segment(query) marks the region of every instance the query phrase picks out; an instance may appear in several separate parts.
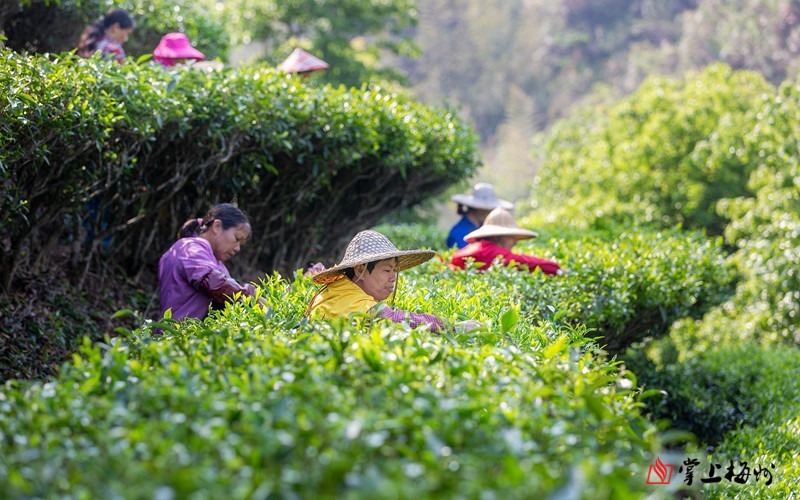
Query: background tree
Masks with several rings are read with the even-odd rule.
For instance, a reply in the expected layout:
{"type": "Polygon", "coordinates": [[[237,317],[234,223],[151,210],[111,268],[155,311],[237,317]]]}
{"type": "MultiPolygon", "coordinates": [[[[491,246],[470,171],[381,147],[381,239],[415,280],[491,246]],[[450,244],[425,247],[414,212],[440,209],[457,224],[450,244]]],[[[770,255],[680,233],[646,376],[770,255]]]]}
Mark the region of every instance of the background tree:
{"type": "Polygon", "coordinates": [[[7,46],[18,51],[39,52],[61,52],[73,49],[83,28],[112,6],[122,8],[131,13],[138,25],[126,46],[126,52],[133,57],[151,53],[164,33],[172,31],[183,31],[208,58],[227,62],[230,48],[254,40],[264,40],[269,50],[264,60],[276,65],[298,45],[330,63],[331,68],[319,77],[322,81],[359,87],[366,82],[403,81],[403,74],[394,68],[381,65],[380,61],[385,54],[410,56],[416,53],[415,47],[403,33],[415,23],[414,0],[354,0],[334,1],[298,0],[227,0],[223,2],[212,0],[109,0],[7,0],[0,9],[0,29],[8,39],[7,46]]]}
{"type": "Polygon", "coordinates": [[[404,80],[402,74],[393,67],[383,66],[379,63],[385,54],[410,56],[416,54],[416,48],[403,33],[416,22],[415,0],[280,0],[232,0],[222,3],[212,0],[204,0],[211,9],[221,8],[221,14],[228,20],[232,43],[236,45],[262,39],[267,47],[266,61],[276,64],[291,53],[294,47],[300,46],[329,63],[331,67],[319,76],[322,81],[358,87],[365,82],[404,80]]]}
{"type": "Polygon", "coordinates": [[[531,205],[536,208],[535,217],[550,221],[563,220],[581,227],[617,220],[625,223],[638,222],[664,227],[680,224],[718,234],[723,232],[728,219],[717,213],[717,202],[724,198],[753,195],[748,183],[751,173],[758,165],[743,146],[744,135],[754,127],[764,99],[776,91],[760,74],[752,72],[733,72],[729,66],[717,64],[700,73],[689,74],[685,79],[652,77],[628,98],[609,108],[586,108],[568,120],[558,123],[537,139],[537,153],[541,166],[531,194],[531,205]],[[714,147],[721,141],[726,141],[728,148],[714,147]]]}
{"type": "Polygon", "coordinates": [[[183,0],[115,0],[111,1],[95,0],[18,0],[7,1],[6,7],[0,10],[0,32],[4,32],[7,39],[6,45],[16,51],[53,53],[69,51],[76,47],[80,34],[86,26],[111,7],[120,7],[129,12],[136,23],[136,27],[125,47],[127,55],[135,57],[151,53],[165,33],[175,31],[185,32],[190,39],[209,59],[226,59],[230,46],[224,20],[194,2],[183,0]]]}

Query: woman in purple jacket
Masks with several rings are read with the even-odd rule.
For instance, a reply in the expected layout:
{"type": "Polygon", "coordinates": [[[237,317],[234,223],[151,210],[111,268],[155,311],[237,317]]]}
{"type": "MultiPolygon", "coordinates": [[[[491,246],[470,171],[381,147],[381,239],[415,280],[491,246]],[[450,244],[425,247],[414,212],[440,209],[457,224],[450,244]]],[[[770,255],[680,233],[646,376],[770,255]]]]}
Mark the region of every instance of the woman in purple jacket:
{"type": "Polygon", "coordinates": [[[241,285],[233,279],[223,262],[237,254],[242,244],[248,239],[251,229],[247,216],[232,204],[220,204],[212,207],[205,217],[186,221],[179,232],[178,239],[159,261],[159,291],[162,314],[168,309],[172,309],[172,317],[179,320],[186,318],[204,319],[212,305],[221,305],[232,300],[237,291],[244,295],[253,296],[256,288],[251,284],[241,285]]]}

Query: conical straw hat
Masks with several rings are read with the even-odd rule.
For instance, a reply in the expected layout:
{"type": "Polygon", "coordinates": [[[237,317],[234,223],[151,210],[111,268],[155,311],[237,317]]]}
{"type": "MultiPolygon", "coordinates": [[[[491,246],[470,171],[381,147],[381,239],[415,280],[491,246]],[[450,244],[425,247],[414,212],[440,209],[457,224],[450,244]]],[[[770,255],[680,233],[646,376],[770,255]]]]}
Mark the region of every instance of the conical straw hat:
{"type": "Polygon", "coordinates": [[[470,194],[458,194],[451,196],[451,200],[465,206],[478,209],[489,210],[499,207],[509,210],[513,210],[513,204],[509,201],[498,198],[495,194],[493,186],[487,183],[477,183],[470,194]]]}
{"type": "Polygon", "coordinates": [[[323,271],[313,277],[313,281],[318,284],[324,284],[331,283],[343,277],[345,270],[361,264],[393,258],[398,258],[397,271],[402,271],[418,265],[432,258],[436,253],[432,250],[400,250],[383,234],[370,230],[360,232],[351,240],[346,249],[341,263],[323,271]]]}
{"type": "Polygon", "coordinates": [[[295,48],[293,52],[283,61],[278,65],[278,69],[287,73],[302,73],[326,69],[330,66],[326,62],[312,55],[300,48],[295,48]]]}
{"type": "Polygon", "coordinates": [[[483,225],[479,228],[467,234],[464,238],[466,242],[473,242],[484,238],[496,236],[513,236],[518,240],[535,238],[539,235],[536,232],[525,229],[519,228],[510,212],[502,208],[498,207],[491,211],[486,218],[483,225]]]}

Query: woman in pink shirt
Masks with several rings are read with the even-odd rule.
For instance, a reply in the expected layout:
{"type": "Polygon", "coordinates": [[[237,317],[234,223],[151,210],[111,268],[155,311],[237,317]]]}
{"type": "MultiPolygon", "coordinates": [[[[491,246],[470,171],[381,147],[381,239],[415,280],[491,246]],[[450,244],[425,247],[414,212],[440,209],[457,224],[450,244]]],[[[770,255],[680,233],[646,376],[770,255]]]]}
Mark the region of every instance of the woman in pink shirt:
{"type": "Polygon", "coordinates": [[[545,274],[555,275],[559,273],[560,267],[556,262],[545,259],[527,255],[513,253],[512,249],[518,241],[538,237],[537,233],[518,227],[509,211],[503,208],[499,207],[490,212],[481,227],[467,234],[464,239],[470,244],[456,251],[451,260],[451,267],[464,269],[468,261],[472,260],[479,265],[479,270],[486,270],[499,256],[504,266],[512,265],[519,269],[524,265],[532,272],[539,267],[545,274]]]}
{"type": "Polygon", "coordinates": [[[134,28],[134,22],[127,12],[121,9],[110,9],[106,14],[102,15],[93,23],[86,27],[80,38],[77,48],[78,55],[87,59],[98,52],[104,57],[111,57],[121,64],[124,60],[126,55],[122,46],[128,39],[134,28]]]}
{"type": "Polygon", "coordinates": [[[236,292],[253,297],[256,288],[251,284],[242,285],[233,279],[223,262],[236,255],[252,231],[247,216],[232,204],[220,204],[212,207],[205,217],[186,221],[178,234],[179,239],[159,260],[159,292],[162,314],[168,309],[172,309],[172,317],[180,320],[188,317],[202,319],[206,317],[211,306],[220,305],[232,300],[236,292]]]}

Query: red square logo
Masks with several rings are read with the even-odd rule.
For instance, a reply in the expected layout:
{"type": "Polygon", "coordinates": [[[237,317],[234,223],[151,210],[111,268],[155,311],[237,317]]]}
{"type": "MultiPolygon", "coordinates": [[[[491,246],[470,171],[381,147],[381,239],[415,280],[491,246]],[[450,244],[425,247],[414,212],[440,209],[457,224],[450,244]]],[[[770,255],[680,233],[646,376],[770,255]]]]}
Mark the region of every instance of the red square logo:
{"type": "Polygon", "coordinates": [[[657,459],[653,464],[649,466],[646,484],[670,484],[674,468],[674,464],[664,464],[658,456],[657,459]]]}

